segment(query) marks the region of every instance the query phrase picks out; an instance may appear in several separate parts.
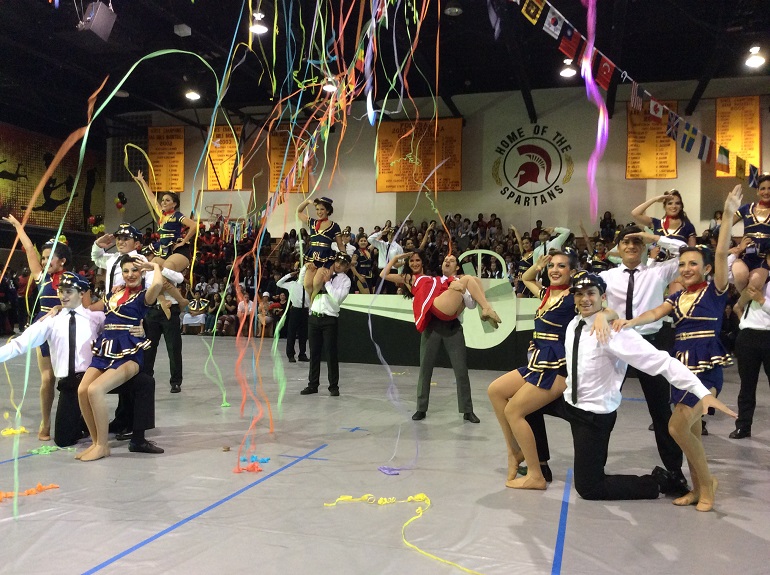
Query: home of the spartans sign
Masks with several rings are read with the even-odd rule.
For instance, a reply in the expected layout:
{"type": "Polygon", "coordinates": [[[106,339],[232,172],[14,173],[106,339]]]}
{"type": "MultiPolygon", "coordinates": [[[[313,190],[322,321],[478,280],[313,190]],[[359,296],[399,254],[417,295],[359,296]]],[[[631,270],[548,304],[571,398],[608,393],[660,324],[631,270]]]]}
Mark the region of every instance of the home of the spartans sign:
{"type": "Polygon", "coordinates": [[[574,164],[570,154],[571,146],[567,138],[562,132],[547,125],[535,124],[517,128],[507,134],[493,146],[496,157],[492,168],[493,178],[499,189],[499,194],[506,200],[525,207],[544,205],[560,197],[565,192],[565,186],[573,176],[574,164]]]}

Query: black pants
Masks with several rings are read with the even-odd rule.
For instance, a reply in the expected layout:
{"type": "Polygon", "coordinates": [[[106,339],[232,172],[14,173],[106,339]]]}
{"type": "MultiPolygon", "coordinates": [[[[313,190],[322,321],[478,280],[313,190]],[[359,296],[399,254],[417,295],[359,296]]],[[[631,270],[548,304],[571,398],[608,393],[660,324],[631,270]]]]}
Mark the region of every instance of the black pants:
{"type": "Polygon", "coordinates": [[[326,353],[329,385],[329,390],[338,389],[339,385],[338,338],[338,318],[330,316],[320,316],[311,315],[308,320],[308,336],[310,351],[309,378],[308,387],[318,389],[320,382],[320,365],[322,357],[322,353],[326,353]]]}
{"type": "Polygon", "coordinates": [[[428,411],[430,388],[433,371],[442,343],[445,347],[454,372],[457,387],[458,409],[460,413],[468,413],[473,411],[470,383],[466,359],[467,351],[462,326],[458,319],[446,322],[433,317],[421,335],[420,352],[420,363],[417,392],[417,411],[428,411]]]}
{"type": "Polygon", "coordinates": [[[653,475],[607,475],[604,470],[607,460],[610,437],[616,421],[617,413],[599,414],[582,410],[568,404],[563,397],[559,397],[540,411],[564,419],[569,422],[572,431],[574,451],[574,481],[576,490],[582,498],[590,500],[619,500],[656,499],[659,494],[659,486],[653,475]]]}
{"type": "MultiPolygon", "coordinates": [[[[87,429],[80,410],[77,394],[78,386],[83,374],[79,374],[73,381],[63,377],[58,383],[59,395],[54,426],[54,441],[59,448],[69,446],[76,443],[87,429]]],[[[153,377],[141,372],[109,393],[131,396],[133,408],[132,420],[128,426],[135,430],[143,430],[155,428],[155,401],[154,397],[155,383],[153,377]]]]}
{"type": "Polygon", "coordinates": [[[292,358],[295,356],[295,341],[299,341],[299,356],[306,356],[308,333],[308,308],[296,308],[292,306],[288,311],[288,315],[286,323],[287,327],[287,334],[286,351],[287,357],[292,358]]]}
{"type": "Polygon", "coordinates": [[[770,331],[766,330],[742,329],[736,338],[735,351],[740,379],[740,389],[738,397],[738,417],[736,421],[736,428],[751,428],[756,404],[756,391],[758,383],[760,368],[764,368],[765,375],[770,381],[770,331]]]}
{"type": "MultiPolygon", "coordinates": [[[[662,376],[651,376],[643,372],[636,371],[647,405],[648,410],[652,420],[657,448],[662,462],[668,471],[677,471],[681,470],[683,459],[682,451],[668,432],[668,426],[671,415],[670,398],[670,383],[662,376]]],[[[658,339],[656,334],[642,336],[658,349],[669,352],[670,348],[665,347],[665,343],[658,339]]]]}
{"type": "Polygon", "coordinates": [[[170,385],[182,385],[182,343],[180,323],[180,309],[178,304],[173,304],[170,309],[171,313],[167,320],[162,310],[157,307],[150,309],[144,319],[144,327],[146,336],[151,342],[150,348],[144,351],[144,364],[141,371],[154,377],[154,366],[161,335],[164,337],[170,365],[170,385]]]}

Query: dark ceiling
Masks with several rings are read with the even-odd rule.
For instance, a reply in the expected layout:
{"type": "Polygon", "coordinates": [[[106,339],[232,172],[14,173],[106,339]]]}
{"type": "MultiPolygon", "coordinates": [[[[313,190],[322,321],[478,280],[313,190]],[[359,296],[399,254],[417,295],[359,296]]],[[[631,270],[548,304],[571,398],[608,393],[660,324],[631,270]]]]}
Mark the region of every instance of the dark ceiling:
{"type": "MultiPolygon", "coordinates": [[[[61,0],[57,10],[52,0],[6,0],[0,3],[0,120],[59,137],[84,124],[87,97],[109,73],[109,91],[139,58],[156,50],[173,48],[199,53],[221,77],[233,39],[241,43],[248,38],[248,0],[112,0],[117,19],[107,43],[91,32],[76,30],[82,0],[61,0]],[[178,37],[173,25],[185,23],[193,31],[189,37],[178,37]]],[[[453,95],[520,89],[526,95],[528,90],[580,84],[579,77],[566,81],[558,75],[563,60],[556,41],[542,31],[543,18],[534,26],[523,17],[515,0],[458,0],[464,13],[450,18],[441,12],[449,0],[382,0],[388,11],[388,25],[377,28],[379,58],[376,96],[381,102],[389,81],[396,76],[395,53],[402,59],[415,39],[416,27],[410,16],[426,7],[414,56],[405,81],[412,97],[429,95],[436,85],[436,51],[438,46],[438,94],[453,108],[453,95]],[[495,40],[489,12],[500,19],[500,37],[495,40]]],[[[749,72],[743,64],[749,47],[756,44],[770,52],[770,8],[767,0],[598,0],[597,47],[638,81],[700,80],[703,87],[711,78],[744,76],[749,72]]],[[[324,60],[332,67],[355,60],[359,10],[365,27],[372,0],[319,0],[320,7],[308,0],[263,0],[263,10],[272,23],[275,5],[279,8],[275,54],[271,36],[255,36],[254,50],[234,72],[222,106],[235,113],[246,106],[269,105],[276,99],[297,91],[297,80],[320,74],[311,64],[324,60]],[[326,44],[336,28],[337,52],[332,54],[326,44]]],[[[210,109],[216,97],[210,73],[196,58],[176,54],[143,62],[124,85],[129,97],[113,99],[91,131],[97,143],[110,133],[105,120],[125,112],[163,109],[172,113],[192,107],[182,94],[194,85],[204,96],[195,106],[210,109]]],[[[587,12],[578,0],[552,0],[552,4],[585,35],[587,12]]],[[[769,64],[753,74],[768,75],[769,64]]]]}

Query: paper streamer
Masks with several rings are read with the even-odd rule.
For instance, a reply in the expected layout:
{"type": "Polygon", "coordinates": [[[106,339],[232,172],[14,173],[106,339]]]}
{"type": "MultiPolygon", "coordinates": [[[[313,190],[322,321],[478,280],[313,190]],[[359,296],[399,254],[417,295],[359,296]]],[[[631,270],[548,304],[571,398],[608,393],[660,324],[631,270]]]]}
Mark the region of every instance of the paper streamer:
{"type": "Polygon", "coordinates": [[[461,566],[455,563],[432,554],[421,549],[407,540],[405,532],[407,527],[413,522],[420,518],[431,507],[431,500],[425,493],[419,493],[406,499],[400,500],[394,497],[387,498],[383,497],[377,497],[371,494],[366,494],[357,498],[347,495],[339,496],[335,502],[331,503],[324,503],[324,507],[333,507],[340,503],[359,502],[381,506],[399,503],[409,503],[416,502],[420,504],[415,511],[415,515],[405,522],[402,526],[401,530],[402,540],[405,545],[424,556],[444,564],[449,565],[469,574],[476,575],[482,575],[481,573],[461,566]]]}
{"type": "Polygon", "coordinates": [[[40,483],[39,482],[35,488],[28,489],[22,492],[4,492],[0,491],[0,503],[5,499],[12,499],[14,500],[21,496],[30,496],[39,494],[49,490],[56,489],[60,487],[55,484],[50,484],[45,486],[40,483]]]}

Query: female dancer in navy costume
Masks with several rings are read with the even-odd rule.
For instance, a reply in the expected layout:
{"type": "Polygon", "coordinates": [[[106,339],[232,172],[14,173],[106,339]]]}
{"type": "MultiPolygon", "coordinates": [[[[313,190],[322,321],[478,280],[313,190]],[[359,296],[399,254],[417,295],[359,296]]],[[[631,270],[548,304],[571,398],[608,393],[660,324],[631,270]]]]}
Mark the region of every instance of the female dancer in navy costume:
{"type": "Polygon", "coordinates": [[[732,218],[732,225],[742,220],[744,225],[744,234],[752,239],[753,244],[748,247],[741,257],[732,264],[732,271],[736,288],[741,292],[749,283],[758,291],[762,291],[768,276],[768,265],[765,257],[770,255],[770,174],[763,174],[758,179],[758,193],[759,202],[742,205],[734,214],[732,218]]]}
{"type": "Polygon", "coordinates": [[[360,294],[366,294],[371,293],[375,284],[373,274],[373,260],[370,252],[368,248],[368,237],[364,234],[359,234],[356,240],[358,248],[352,257],[352,264],[351,269],[356,279],[357,286],[360,294]]]}
{"type": "Polygon", "coordinates": [[[664,194],[651,199],[635,208],[631,214],[637,223],[652,228],[655,235],[667,236],[684,242],[691,246],[696,246],[696,230],[685,214],[681,194],[676,190],[670,190],[664,194]],[[653,218],[644,213],[653,203],[663,202],[666,214],[663,219],[653,218]]]}
{"type": "MultiPolygon", "coordinates": [[[[60,304],[58,293],[59,278],[72,261],[71,250],[63,241],[50,240],[45,244],[41,253],[41,259],[38,260],[35,246],[24,230],[21,224],[12,214],[3,219],[14,227],[25,250],[30,271],[30,277],[35,279],[38,285],[39,295],[39,310],[32,321],[36,321],[48,313],[51,309],[60,304]],[[43,275],[47,265],[48,271],[43,275]]],[[[50,358],[49,346],[47,342],[37,348],[38,365],[41,377],[40,400],[42,419],[39,429],[38,439],[42,441],[50,441],[50,419],[55,393],[55,378],[50,358]]],[[[84,294],[83,305],[88,307],[91,303],[89,294],[84,294]]]]}
{"type": "Polygon", "coordinates": [[[160,266],[156,262],[148,263],[143,259],[125,255],[119,260],[125,286],[114,294],[105,294],[105,324],[103,332],[94,343],[94,355],[91,365],[86,371],[78,388],[78,401],[92,440],[92,446],[75,456],[82,461],[90,461],[109,456],[108,435],[108,412],[105,395],[137,374],[143,363],[143,350],[149,347],[150,342],[147,338],[130,335],[129,328],[138,325],[155,302],[163,286],[160,266]],[[144,290],[144,271],[154,271],[152,282],[148,288],[144,290]]]}
{"type": "MultiPolygon", "coordinates": [[[[728,282],[728,254],[731,233],[730,226],[724,224],[720,230],[714,262],[712,283],[706,283],[706,276],[712,271],[710,251],[700,248],[687,248],[680,250],[679,261],[680,278],[685,289],[668,297],[663,304],[631,320],[617,320],[613,326],[615,330],[650,323],[673,312],[676,332],[674,350],[676,357],[695,374],[715,397],[721,391],[723,379],[722,366],[732,363],[720,340],[720,333],[727,296],[728,282]]],[[[710,473],[701,439],[701,416],[703,412],[702,402],[695,396],[672,387],[671,400],[675,408],[669,423],[669,432],[685,454],[690,470],[694,490],[672,501],[676,505],[683,506],[697,504],[698,511],[709,511],[713,507],[717,481],[710,473]]],[[[724,213],[733,213],[740,205],[742,197],[741,186],[737,185],[728,196],[724,205],[724,213]]]]}
{"type": "Polygon", "coordinates": [[[297,208],[298,218],[310,227],[311,232],[310,239],[310,248],[305,255],[307,270],[304,280],[305,289],[311,296],[311,302],[323,286],[325,275],[320,273],[316,279],[316,270],[320,268],[331,268],[334,262],[335,253],[330,246],[336,241],[339,253],[347,253],[341,238],[341,227],[327,218],[333,213],[333,200],[323,197],[313,200],[304,200],[297,208]],[[310,203],[314,204],[317,218],[311,218],[303,211],[310,203]]]}
{"type": "MultiPolygon", "coordinates": [[[[514,488],[535,489],[546,489],[547,482],[540,465],[534,434],[525,417],[556,399],[566,388],[566,365],[564,343],[566,325],[575,317],[574,296],[569,292],[570,279],[577,269],[577,254],[558,251],[542,257],[522,275],[522,281],[532,293],[541,295],[542,302],[536,313],[530,359],[527,366],[515,370],[498,378],[489,385],[488,394],[503,433],[508,449],[508,473],[506,486],[514,488]],[[537,274],[547,267],[550,285],[545,291],[540,282],[536,281],[537,274]],[[516,479],[518,467],[522,460],[527,460],[528,470],[526,477],[516,479]]],[[[605,332],[609,331],[605,321],[603,326],[596,326],[605,332]]],[[[612,318],[618,317],[613,313],[612,318]]]]}

